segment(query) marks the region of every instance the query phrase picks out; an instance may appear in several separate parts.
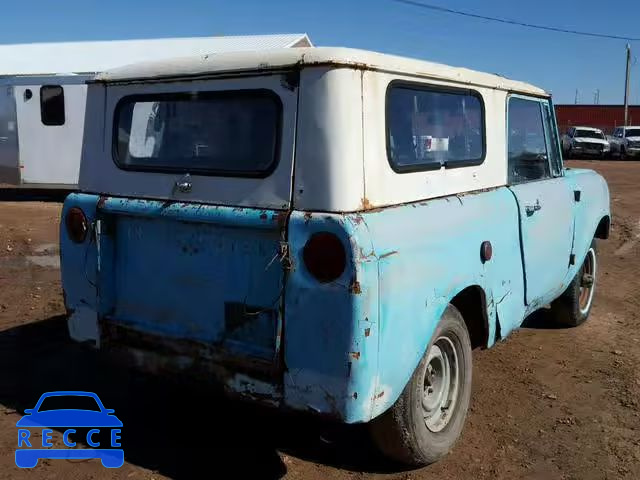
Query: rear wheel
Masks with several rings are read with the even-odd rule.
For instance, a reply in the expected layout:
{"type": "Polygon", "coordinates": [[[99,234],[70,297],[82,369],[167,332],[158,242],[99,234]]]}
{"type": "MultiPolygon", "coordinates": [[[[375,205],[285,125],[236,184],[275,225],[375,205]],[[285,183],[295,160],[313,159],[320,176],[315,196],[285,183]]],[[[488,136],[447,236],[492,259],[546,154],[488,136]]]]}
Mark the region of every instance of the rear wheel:
{"type": "Polygon", "coordinates": [[[381,451],[390,458],[408,465],[419,466],[433,463],[447,454],[459,437],[462,431],[470,402],[472,371],[472,356],[470,339],[465,323],[459,311],[454,306],[448,305],[433,336],[433,340],[398,400],[393,407],[371,423],[372,436],[381,451]]]}
{"type": "Polygon", "coordinates": [[[592,306],[596,286],[597,264],[597,253],[595,239],[591,245],[584,260],[583,264],[570,284],[562,295],[551,303],[551,309],[554,317],[559,324],[575,327],[585,322],[589,316],[592,306]]]}

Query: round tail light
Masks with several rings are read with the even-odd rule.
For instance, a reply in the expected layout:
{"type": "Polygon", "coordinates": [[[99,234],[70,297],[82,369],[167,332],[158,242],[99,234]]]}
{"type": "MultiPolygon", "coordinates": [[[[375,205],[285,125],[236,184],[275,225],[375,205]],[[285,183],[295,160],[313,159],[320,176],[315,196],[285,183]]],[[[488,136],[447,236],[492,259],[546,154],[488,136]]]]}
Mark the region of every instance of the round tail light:
{"type": "Polygon", "coordinates": [[[331,233],[325,232],[321,232],[312,235],[305,246],[303,252],[303,257],[304,263],[307,269],[319,282],[324,283],[332,282],[341,276],[346,267],[346,253],[343,244],[337,236],[331,233]]]}
{"type": "Polygon", "coordinates": [[[88,231],[88,222],[83,210],[77,207],[71,207],[66,214],[65,223],[67,232],[71,240],[76,243],[82,243],[86,238],[88,231]]]}

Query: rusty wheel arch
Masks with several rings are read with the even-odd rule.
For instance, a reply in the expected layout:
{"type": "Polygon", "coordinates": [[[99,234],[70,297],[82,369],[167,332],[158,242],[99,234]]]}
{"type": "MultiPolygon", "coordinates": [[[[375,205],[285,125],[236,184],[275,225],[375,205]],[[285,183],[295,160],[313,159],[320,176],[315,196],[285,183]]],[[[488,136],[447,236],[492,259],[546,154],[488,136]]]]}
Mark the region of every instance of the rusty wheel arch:
{"type": "Polygon", "coordinates": [[[473,349],[487,347],[489,340],[489,327],[486,303],[486,295],[482,287],[475,285],[467,287],[458,293],[450,302],[453,305],[459,310],[464,320],[468,330],[473,349]]]}

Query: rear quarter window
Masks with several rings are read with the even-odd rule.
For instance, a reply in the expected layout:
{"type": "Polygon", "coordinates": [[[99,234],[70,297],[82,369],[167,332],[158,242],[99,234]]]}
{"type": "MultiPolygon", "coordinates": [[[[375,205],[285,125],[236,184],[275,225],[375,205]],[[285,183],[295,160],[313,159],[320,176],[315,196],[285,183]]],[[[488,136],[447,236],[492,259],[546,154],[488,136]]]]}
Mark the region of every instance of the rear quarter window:
{"type": "Polygon", "coordinates": [[[249,177],[266,177],[273,171],[277,163],[281,129],[282,104],[276,93],[266,90],[202,92],[154,95],[142,95],[123,98],[118,104],[114,118],[114,160],[119,167],[127,170],[249,177]]]}
{"type": "Polygon", "coordinates": [[[387,90],[386,111],[388,159],[392,168],[398,173],[435,169],[478,165],[482,163],[486,153],[484,107],[481,95],[477,92],[469,90],[444,88],[418,84],[392,83],[387,90]]]}

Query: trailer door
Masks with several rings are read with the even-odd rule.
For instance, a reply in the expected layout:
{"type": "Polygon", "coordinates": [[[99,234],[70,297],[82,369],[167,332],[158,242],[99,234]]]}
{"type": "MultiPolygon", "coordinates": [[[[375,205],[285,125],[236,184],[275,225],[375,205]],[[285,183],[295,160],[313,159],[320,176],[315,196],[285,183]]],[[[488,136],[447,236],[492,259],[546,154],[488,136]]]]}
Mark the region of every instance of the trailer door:
{"type": "Polygon", "coordinates": [[[78,184],[78,179],[84,127],[84,117],[86,102],[86,84],[58,84],[53,77],[47,84],[16,87],[17,118],[20,129],[19,143],[22,183],[32,186],[62,186],[74,188],[78,184]],[[32,93],[27,95],[27,89],[32,93]]]}

